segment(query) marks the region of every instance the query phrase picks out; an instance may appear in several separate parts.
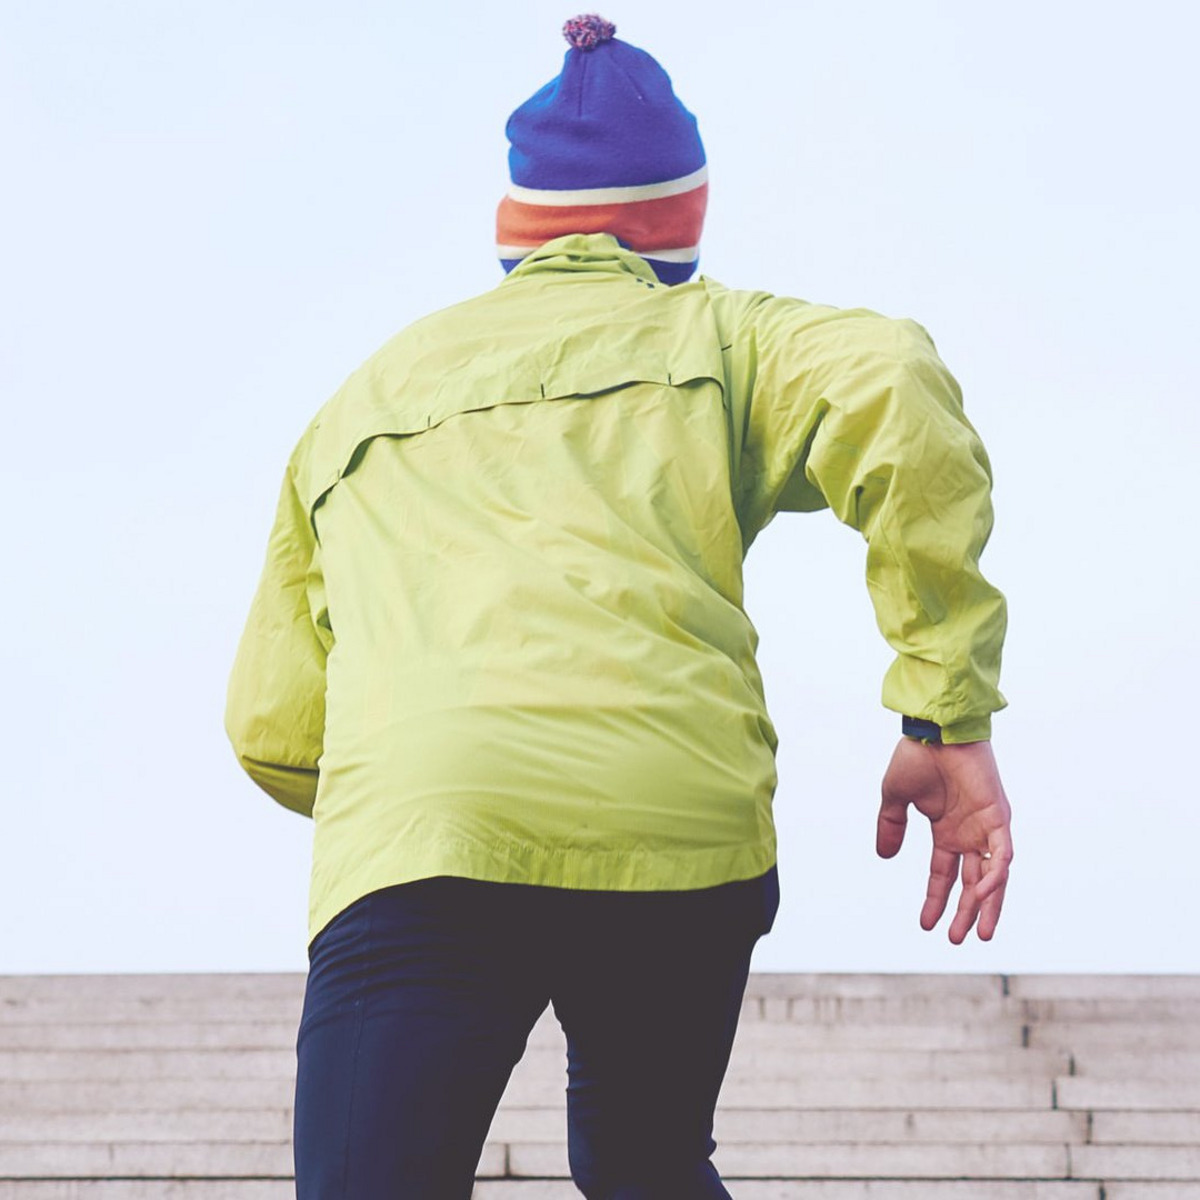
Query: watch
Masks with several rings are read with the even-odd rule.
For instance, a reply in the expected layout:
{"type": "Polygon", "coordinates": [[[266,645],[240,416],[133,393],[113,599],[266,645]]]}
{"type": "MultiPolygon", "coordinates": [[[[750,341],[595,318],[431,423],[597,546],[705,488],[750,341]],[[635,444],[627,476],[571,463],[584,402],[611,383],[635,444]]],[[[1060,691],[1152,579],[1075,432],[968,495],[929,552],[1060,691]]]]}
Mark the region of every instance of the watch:
{"type": "Polygon", "coordinates": [[[902,735],[927,744],[942,744],[942,727],[934,722],[905,715],[902,718],[902,735]]]}

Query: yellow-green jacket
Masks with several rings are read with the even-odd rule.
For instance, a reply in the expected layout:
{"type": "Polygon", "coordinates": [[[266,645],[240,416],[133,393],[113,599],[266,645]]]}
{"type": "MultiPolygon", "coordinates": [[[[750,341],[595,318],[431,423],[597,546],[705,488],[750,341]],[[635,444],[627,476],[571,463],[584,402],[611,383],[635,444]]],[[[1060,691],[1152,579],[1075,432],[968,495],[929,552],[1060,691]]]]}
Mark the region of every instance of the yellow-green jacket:
{"type": "Polygon", "coordinates": [[[957,387],[918,324],[698,282],[666,288],[643,261],[603,234],[548,242],[491,292],[424,319],[396,336],[353,375],[304,432],[287,469],[263,575],[238,652],[228,694],[227,729],[243,767],[279,803],[315,818],[310,935],[366,892],[433,875],[608,890],[688,890],[756,876],[773,866],[774,733],[764,705],[754,630],[742,607],[742,559],[775,511],[829,508],[867,538],[867,581],[881,630],[898,655],[883,684],[886,707],[942,724],[947,743],[985,739],[1002,700],[997,685],[1005,603],[976,566],[991,526],[989,463],[963,412],[957,387]]]}

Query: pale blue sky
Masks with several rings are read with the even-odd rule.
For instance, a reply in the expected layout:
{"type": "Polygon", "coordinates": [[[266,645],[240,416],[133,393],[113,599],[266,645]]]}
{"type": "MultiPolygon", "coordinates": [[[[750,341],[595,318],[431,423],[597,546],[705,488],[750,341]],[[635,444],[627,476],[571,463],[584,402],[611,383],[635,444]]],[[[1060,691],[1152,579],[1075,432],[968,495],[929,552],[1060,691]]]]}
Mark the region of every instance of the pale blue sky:
{"type": "MultiPolygon", "coordinates": [[[[866,601],[861,540],[827,514],[777,519],[748,559],[748,598],[781,747],[778,797],[784,908],[757,966],[796,970],[1195,971],[1200,797],[1193,762],[1198,653],[1196,531],[1198,255],[1194,11],[1181,4],[1005,4],[714,5],[641,1],[600,10],[666,66],[702,126],[713,184],[701,268],[724,282],[916,318],[931,331],[994,458],[998,525],[984,569],[1010,596],[1011,630],[994,744],[1014,807],[1018,860],[996,943],[957,949],[918,929],[928,838],[918,827],[898,862],[879,863],[871,849],[879,780],[899,723],[877,703],[888,655],[866,601]]],[[[7,483],[2,716],[6,739],[0,851],[0,971],[302,969],[310,828],[240,776],[221,728],[225,678],[259,569],[283,463],[308,418],[356,364],[411,318],[494,284],[493,213],[506,181],[505,116],[560,68],[562,3],[424,5],[143,2],[0,4],[0,216],[5,233],[0,288],[1,463],[7,483]]]]}

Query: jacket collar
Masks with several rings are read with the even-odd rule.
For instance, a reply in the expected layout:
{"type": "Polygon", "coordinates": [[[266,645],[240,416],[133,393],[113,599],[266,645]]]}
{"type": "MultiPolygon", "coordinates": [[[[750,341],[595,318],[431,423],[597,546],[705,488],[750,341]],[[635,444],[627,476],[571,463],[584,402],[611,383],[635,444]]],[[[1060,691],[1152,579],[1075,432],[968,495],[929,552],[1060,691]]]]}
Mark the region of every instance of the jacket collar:
{"type": "Polygon", "coordinates": [[[507,276],[500,286],[534,276],[558,273],[578,273],[629,274],[654,285],[658,285],[658,279],[649,264],[635,253],[622,247],[614,236],[607,234],[571,234],[545,243],[525,257],[507,276]]]}

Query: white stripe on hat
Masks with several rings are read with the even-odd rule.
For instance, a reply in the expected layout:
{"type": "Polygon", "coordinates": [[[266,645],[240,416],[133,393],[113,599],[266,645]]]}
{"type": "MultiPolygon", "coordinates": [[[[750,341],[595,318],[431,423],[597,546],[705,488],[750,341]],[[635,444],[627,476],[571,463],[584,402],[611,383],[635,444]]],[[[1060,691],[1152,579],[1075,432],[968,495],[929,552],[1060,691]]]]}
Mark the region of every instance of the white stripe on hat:
{"type": "Polygon", "coordinates": [[[646,259],[652,259],[665,262],[686,263],[696,260],[699,256],[699,245],[676,249],[659,249],[633,252],[646,259]]]}
{"type": "Polygon", "coordinates": [[[634,186],[568,190],[530,189],[513,184],[506,193],[510,199],[525,204],[557,207],[618,204],[665,198],[694,190],[707,182],[707,165],[686,176],[658,183],[634,186]]]}
{"type": "MultiPolygon", "coordinates": [[[[696,260],[699,256],[699,245],[690,247],[670,249],[660,249],[641,251],[625,247],[629,252],[646,259],[653,259],[664,262],[687,263],[696,260]]],[[[541,247],[545,242],[534,245],[522,246],[497,244],[497,257],[503,260],[521,259],[541,247]]]]}

